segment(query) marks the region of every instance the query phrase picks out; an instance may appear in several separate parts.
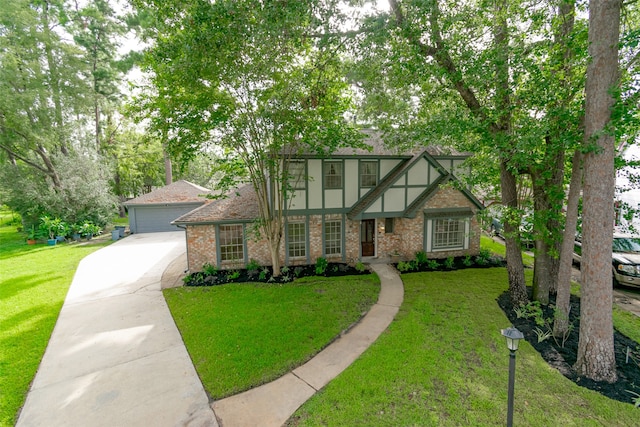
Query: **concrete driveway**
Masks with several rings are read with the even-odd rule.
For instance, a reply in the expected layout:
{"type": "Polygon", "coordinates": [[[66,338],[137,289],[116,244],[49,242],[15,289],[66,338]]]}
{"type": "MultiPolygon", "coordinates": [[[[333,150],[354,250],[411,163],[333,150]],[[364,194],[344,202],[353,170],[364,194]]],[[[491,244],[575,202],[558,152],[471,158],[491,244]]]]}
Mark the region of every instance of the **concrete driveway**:
{"type": "Polygon", "coordinates": [[[92,254],[82,260],[75,275],[46,351],[16,426],[217,426],[215,416],[161,292],[160,280],[167,265],[186,251],[184,231],[132,235],[92,254]]]}

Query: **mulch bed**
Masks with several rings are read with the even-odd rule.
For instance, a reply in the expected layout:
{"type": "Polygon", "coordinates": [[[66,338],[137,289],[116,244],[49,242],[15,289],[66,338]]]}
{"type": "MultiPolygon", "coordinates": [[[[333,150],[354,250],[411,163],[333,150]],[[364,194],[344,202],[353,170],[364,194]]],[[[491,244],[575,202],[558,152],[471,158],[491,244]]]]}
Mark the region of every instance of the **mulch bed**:
{"type": "Polygon", "coordinates": [[[323,272],[318,274],[316,270],[316,265],[303,265],[287,267],[283,267],[281,271],[281,275],[277,277],[273,277],[273,271],[270,266],[262,267],[251,270],[244,269],[224,270],[220,270],[213,274],[207,274],[204,272],[196,272],[191,274],[185,278],[185,286],[215,286],[229,283],[248,282],[277,283],[287,283],[299,278],[313,276],[331,277],[353,275],[371,274],[370,270],[361,268],[359,269],[345,263],[328,263],[323,272]]]}
{"type": "MultiPolygon", "coordinates": [[[[535,331],[536,328],[545,329],[535,323],[535,318],[517,318],[517,317],[507,291],[499,297],[497,301],[513,325],[524,334],[525,338],[540,354],[549,365],[557,369],[567,378],[579,385],[598,392],[612,399],[627,403],[633,403],[632,399],[636,397],[630,391],[640,394],[640,347],[637,342],[629,338],[616,330],[614,332],[614,345],[618,379],[616,383],[598,382],[578,375],[573,367],[577,359],[579,331],[580,298],[571,295],[571,309],[569,320],[575,327],[562,347],[551,337],[538,343],[538,336],[535,331]],[[633,358],[627,359],[627,348],[631,350],[633,358]]],[[[555,304],[555,296],[551,296],[549,306],[543,308],[544,318],[553,318],[553,308],[555,304]]]]}

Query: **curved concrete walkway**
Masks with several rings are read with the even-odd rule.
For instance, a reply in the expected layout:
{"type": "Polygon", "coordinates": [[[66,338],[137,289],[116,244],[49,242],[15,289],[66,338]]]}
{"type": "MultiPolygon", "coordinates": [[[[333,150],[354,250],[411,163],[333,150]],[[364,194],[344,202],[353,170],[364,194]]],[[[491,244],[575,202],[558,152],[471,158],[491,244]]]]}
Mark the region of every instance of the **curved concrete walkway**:
{"type": "Polygon", "coordinates": [[[16,426],[186,426],[201,427],[281,426],[304,402],[357,359],[391,323],[403,300],[403,286],[398,274],[389,265],[371,265],[382,281],[378,301],[360,322],[304,365],[270,383],[210,404],[162,295],[161,287],[177,286],[185,266],[185,241],[183,232],[132,235],[92,254],[82,260],[75,275],[46,351],[16,426]]]}
{"type": "Polygon", "coordinates": [[[380,276],[381,288],[378,301],[357,325],[352,328],[308,362],[286,375],[272,382],[231,397],[214,402],[212,407],[222,427],[281,427],[301,405],[356,360],[379,336],[388,326],[394,318],[403,300],[403,285],[399,276],[392,267],[382,264],[370,266],[380,276]]]}

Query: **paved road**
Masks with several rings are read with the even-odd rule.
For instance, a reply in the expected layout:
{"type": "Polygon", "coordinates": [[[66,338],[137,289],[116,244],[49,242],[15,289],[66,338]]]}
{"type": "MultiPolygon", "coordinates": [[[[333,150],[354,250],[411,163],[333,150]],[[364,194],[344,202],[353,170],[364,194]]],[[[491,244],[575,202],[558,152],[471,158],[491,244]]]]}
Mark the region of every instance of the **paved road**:
{"type": "Polygon", "coordinates": [[[164,426],[218,426],[214,414],[160,290],[161,276],[168,264],[186,251],[184,232],[175,232],[132,235],[92,254],[82,260],[75,275],[46,351],[18,421],[17,426],[164,426]]]}

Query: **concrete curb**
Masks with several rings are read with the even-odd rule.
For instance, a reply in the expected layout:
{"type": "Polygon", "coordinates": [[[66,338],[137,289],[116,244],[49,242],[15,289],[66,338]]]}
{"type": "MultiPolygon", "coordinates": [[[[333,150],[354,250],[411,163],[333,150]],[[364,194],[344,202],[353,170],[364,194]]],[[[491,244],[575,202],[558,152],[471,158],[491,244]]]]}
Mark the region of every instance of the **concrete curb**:
{"type": "Polygon", "coordinates": [[[221,427],[251,427],[255,426],[270,427],[282,426],[299,407],[318,391],[355,361],[380,335],[388,326],[396,315],[403,300],[404,291],[402,282],[396,271],[389,265],[377,264],[370,267],[380,277],[381,287],[378,301],[359,323],[305,364],[275,381],[233,396],[215,402],[211,405],[221,427]]]}

